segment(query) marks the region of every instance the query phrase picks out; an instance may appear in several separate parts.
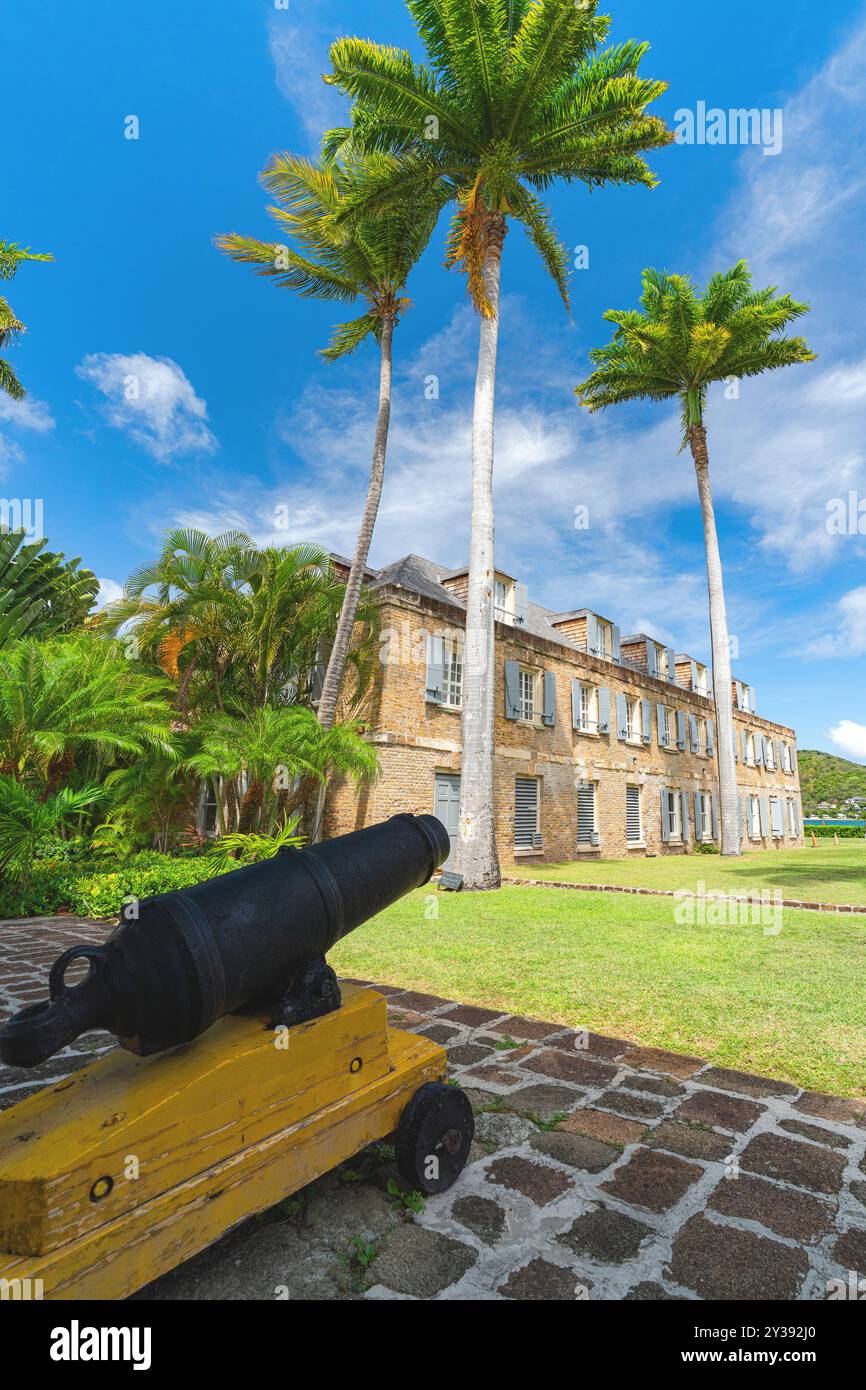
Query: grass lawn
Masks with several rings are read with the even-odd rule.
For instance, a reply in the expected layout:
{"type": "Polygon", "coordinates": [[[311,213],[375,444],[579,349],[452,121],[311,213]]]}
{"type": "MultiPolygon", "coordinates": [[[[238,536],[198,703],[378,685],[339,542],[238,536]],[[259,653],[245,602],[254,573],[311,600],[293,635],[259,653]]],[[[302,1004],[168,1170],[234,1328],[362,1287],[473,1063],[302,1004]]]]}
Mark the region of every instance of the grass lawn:
{"type": "Polygon", "coordinates": [[[328,957],[340,973],[599,1031],[645,1044],[703,1056],[720,1065],[766,1074],[810,1088],[846,1095],[866,1095],[866,919],[784,910],[781,934],[767,937],[762,926],[678,926],[673,900],[507,886],[494,894],[442,894],[420,889],[341,942],[328,957]]]}
{"type": "Polygon", "coordinates": [[[702,880],[708,890],[743,892],[780,889],[782,898],[866,906],[866,841],[842,839],[839,844],[817,842],[819,847],[750,853],[737,860],[714,855],[662,856],[652,859],[584,861],[560,864],[524,864],[507,870],[507,876],[663,889],[693,889],[702,880]]]}

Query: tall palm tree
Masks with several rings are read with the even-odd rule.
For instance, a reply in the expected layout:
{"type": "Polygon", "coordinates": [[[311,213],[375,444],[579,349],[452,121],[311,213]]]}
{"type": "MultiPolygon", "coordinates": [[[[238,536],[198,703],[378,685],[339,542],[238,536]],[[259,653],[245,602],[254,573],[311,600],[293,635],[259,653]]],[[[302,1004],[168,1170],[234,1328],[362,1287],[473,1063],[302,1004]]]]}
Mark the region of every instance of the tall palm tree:
{"type": "MultiPolygon", "coordinates": [[[[53,255],[46,253],[34,253],[13,243],[0,240],[0,279],[9,280],[14,278],[21,263],[28,261],[53,261],[53,255]]],[[[0,348],[13,344],[26,330],[24,324],[20,322],[6,299],[0,294],[0,348]]],[[[0,357],[0,389],[17,401],[23,399],[26,392],[8,361],[0,357]]]]}
{"type": "Polygon", "coordinates": [[[595,51],[607,34],[610,21],[596,14],[598,0],[406,0],[427,52],[428,65],[416,65],[407,52],[355,38],[340,39],[331,49],[332,69],[325,79],[355,100],[351,131],[336,131],[326,138],[326,152],[350,137],[356,147],[390,153],[395,163],[367,171],[352,215],[370,217],[386,207],[407,206],[431,192],[441,206],[456,201],[448,263],[462,268],[481,320],[472,432],[472,512],[463,699],[460,836],[454,859],[468,889],[494,888],[500,881],[493,820],[494,642],[494,515],[492,489],[495,396],[502,252],[509,219],[520,221],[567,304],[568,261],[540,195],[559,179],[595,188],[608,183],[652,185],[656,182],[640,153],[669,144],[673,137],[661,120],[646,115],[646,107],[665,90],[665,84],[637,76],[647,45],[629,41],[597,55],[595,51]]]}
{"type": "Polygon", "coordinates": [[[393,163],[381,155],[359,160],[347,142],[342,149],[343,160],[335,157],[320,165],[287,153],[275,154],[261,178],[277,202],[270,210],[279,227],[298,244],[302,251],[236,234],[219,236],[215,243],[236,261],[253,265],[260,274],[305,297],[363,303],[364,314],[340,325],[322,355],[331,362],[348,355],[371,337],[380,345],[379,397],[371,468],[366,498],[340,614],[318,704],[319,723],[327,729],[333,726],[362,593],[363,581],[382,491],[391,410],[393,331],[410,302],[403,294],[408,277],[427,245],[438,211],[428,194],[410,204],[401,204],[376,217],[362,218],[350,226],[338,222],[339,213],[354,199],[360,179],[366,175],[378,176],[393,163]]]}
{"type": "Polygon", "coordinates": [[[589,354],[597,369],[575,391],[582,404],[594,411],[635,399],[680,400],[684,434],[682,448],[689,447],[695,465],[705,540],[718,746],[722,854],[730,856],[740,855],[730,649],[722,570],[710,478],[704,409],[710,384],[759,375],[767,371],[816,359],[803,338],[784,336],[786,326],[808,311],[808,307],[770,288],[754,292],[747,264],[741,259],[730,271],[713,275],[702,293],[686,277],[645,270],[640,309],[606,312],[604,317],[617,326],[612,343],[589,354]]]}

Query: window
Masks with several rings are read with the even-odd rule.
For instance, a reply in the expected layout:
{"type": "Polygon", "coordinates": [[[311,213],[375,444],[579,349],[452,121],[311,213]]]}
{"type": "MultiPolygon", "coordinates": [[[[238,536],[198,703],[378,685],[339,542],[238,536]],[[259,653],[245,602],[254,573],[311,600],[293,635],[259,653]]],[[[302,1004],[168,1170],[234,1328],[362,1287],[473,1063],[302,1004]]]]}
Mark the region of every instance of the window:
{"type": "Polygon", "coordinates": [[[705,696],[709,696],[709,676],[707,668],[699,663],[695,663],[694,684],[694,689],[696,693],[705,696]]]}
{"type": "Polygon", "coordinates": [[[792,837],[797,837],[798,833],[795,803],[794,799],[788,799],[787,806],[788,834],[792,837]]]}
{"type": "Polygon", "coordinates": [[[675,710],[665,706],[663,716],[663,723],[664,735],[663,746],[669,749],[675,749],[677,745],[677,736],[676,719],[675,710]]]}
{"type": "Polygon", "coordinates": [[[587,781],[583,781],[578,784],[578,845],[597,845],[599,841],[596,829],[596,787],[594,783],[587,781]]]}
{"type": "Polygon", "coordinates": [[[515,791],[515,848],[526,849],[540,848],[542,842],[539,830],[539,782],[537,778],[517,777],[515,791]]]}
{"type": "Polygon", "coordinates": [[[769,770],[776,770],[776,761],[775,744],[773,738],[767,738],[765,742],[764,753],[764,757],[765,767],[769,770]]]}
{"type": "Polygon", "coordinates": [[[781,769],[786,772],[791,772],[792,768],[791,745],[786,741],[781,742],[781,769]]]}
{"type": "Polygon", "coordinates": [[[628,844],[638,844],[643,842],[641,795],[641,788],[637,785],[628,785],[626,789],[626,830],[628,844]]]}
{"type": "Polygon", "coordinates": [[[681,809],[681,799],[680,792],[672,789],[664,789],[661,794],[662,800],[663,840],[681,840],[682,832],[681,809]]]}
{"type": "Polygon", "coordinates": [[[746,737],[744,761],[747,765],[755,765],[755,741],[753,735],[749,734],[746,737]]]}
{"type": "Polygon", "coordinates": [[[497,577],[495,581],[494,592],[494,620],[511,625],[515,623],[517,603],[515,585],[513,581],[497,577]]]}
{"type": "Polygon", "coordinates": [[[696,750],[699,755],[707,755],[709,747],[708,730],[707,720],[698,716],[697,721],[698,745],[696,750]]]}
{"type": "Polygon", "coordinates": [[[575,705],[576,727],[580,732],[593,733],[598,733],[598,693],[596,688],[583,683],[579,683],[579,693],[575,705]]]}
{"type": "Polygon", "coordinates": [[[627,738],[630,743],[642,743],[642,719],[640,698],[627,701],[627,738]]]}
{"type": "Polygon", "coordinates": [[[444,705],[455,709],[462,707],[463,655],[463,644],[447,639],[442,643],[443,679],[442,689],[444,705]]]}
{"type": "Polygon", "coordinates": [[[753,795],[748,797],[748,811],[749,833],[751,839],[761,839],[760,808],[758,796],[753,795]]]}
{"type": "Polygon", "coordinates": [[[597,620],[596,629],[596,643],[594,654],[605,660],[610,660],[612,656],[613,644],[612,625],[604,620],[597,620]]]}
{"type": "Polygon", "coordinates": [[[709,841],[713,839],[712,797],[710,793],[698,792],[699,816],[698,824],[696,828],[697,837],[702,841],[709,841]]]}
{"type": "Polygon", "coordinates": [[[780,838],[784,837],[784,825],[783,808],[781,799],[776,797],[770,797],[770,821],[771,833],[773,837],[780,838]]]}
{"type": "Polygon", "coordinates": [[[536,704],[536,692],[538,677],[538,673],[522,667],[519,673],[519,693],[520,707],[519,719],[531,723],[535,718],[536,704]]]}

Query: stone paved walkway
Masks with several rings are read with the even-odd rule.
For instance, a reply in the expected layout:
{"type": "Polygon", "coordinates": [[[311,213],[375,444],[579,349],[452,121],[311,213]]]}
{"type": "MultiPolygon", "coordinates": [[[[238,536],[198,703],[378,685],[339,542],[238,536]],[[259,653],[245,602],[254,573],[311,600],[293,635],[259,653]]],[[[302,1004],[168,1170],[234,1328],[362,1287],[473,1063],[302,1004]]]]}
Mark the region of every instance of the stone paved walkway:
{"type": "MultiPolygon", "coordinates": [[[[467,1169],[455,1188],[417,1209],[400,1187],[389,1146],[378,1145],[261,1217],[254,1219],[136,1297],[165,1299],[392,1298],[609,1300],[714,1299],[823,1300],[866,1275],[866,1102],[805,1092],[788,1084],[712,1066],[703,1060],[380,985],[394,1025],[423,1033],[448,1047],[452,1076],[465,1088],[476,1110],[476,1139],[467,1169]]],[[[57,919],[28,925],[0,923],[0,1015],[43,995],[47,966],[72,940],[99,940],[105,928],[57,919]]],[[[110,1045],[105,1035],[92,1034],[33,1074],[0,1070],[0,1108],[81,1065],[110,1045]]]]}

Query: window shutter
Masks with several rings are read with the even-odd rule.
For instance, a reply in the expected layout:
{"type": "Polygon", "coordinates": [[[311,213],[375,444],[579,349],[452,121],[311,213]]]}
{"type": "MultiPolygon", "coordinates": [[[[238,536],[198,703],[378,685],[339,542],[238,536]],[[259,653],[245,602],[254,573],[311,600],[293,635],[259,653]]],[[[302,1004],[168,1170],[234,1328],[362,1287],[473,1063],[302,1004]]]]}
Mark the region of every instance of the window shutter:
{"type": "Polygon", "coordinates": [[[641,797],[640,788],[635,785],[628,785],[626,789],[626,823],[627,841],[631,843],[637,843],[641,841],[641,812],[640,807],[641,797]]]}
{"type": "Polygon", "coordinates": [[[755,688],[751,686],[746,687],[748,698],[748,705],[750,712],[755,713],[757,712],[756,707],[756,701],[755,688]]]}
{"type": "Polygon", "coordinates": [[[546,670],[543,674],[543,723],[549,727],[554,727],[556,722],[556,685],[554,672],[546,670]]]}
{"type": "Polygon", "coordinates": [[[426,700],[431,703],[442,704],[444,697],[444,662],[443,639],[430,633],[427,639],[426,692],[426,700]]]}
{"type": "Polygon", "coordinates": [[[697,753],[699,748],[698,728],[697,717],[690,713],[688,717],[689,727],[689,734],[690,746],[692,753],[697,753]]]}
{"type": "Polygon", "coordinates": [[[707,752],[708,756],[713,757],[715,753],[715,724],[713,719],[707,719],[707,752]]]}
{"type": "Polygon", "coordinates": [[[712,837],[714,841],[719,839],[719,822],[718,799],[718,794],[714,791],[711,796],[712,822],[712,837]]]}
{"type": "Polygon", "coordinates": [[[646,640],[647,668],[648,674],[653,677],[658,677],[658,651],[656,645],[651,639],[647,638],[646,640]]]}
{"type": "Polygon", "coordinates": [[[762,796],[759,799],[760,822],[761,836],[767,837],[770,831],[768,802],[766,797],[762,796]]]}
{"type": "Polygon", "coordinates": [[[796,772],[797,764],[797,759],[795,746],[792,742],[789,747],[790,749],[790,754],[791,770],[796,772]]]}
{"type": "Polygon", "coordinates": [[[755,761],[755,766],[762,766],[764,762],[763,749],[763,735],[756,734],[754,737],[755,761]]]}
{"type": "Polygon", "coordinates": [[[515,783],[515,847],[529,849],[537,847],[538,831],[538,782],[536,778],[517,777],[515,783]]]}
{"type": "Polygon", "coordinates": [[[795,797],[793,801],[795,830],[797,836],[799,836],[801,832],[800,815],[800,808],[798,800],[795,797]]]}
{"type": "Polygon", "coordinates": [[[748,760],[748,735],[746,730],[743,730],[741,735],[742,739],[742,753],[743,763],[746,764],[748,760]]]}
{"type": "Polygon", "coordinates": [[[652,741],[652,715],[651,702],[642,698],[641,703],[642,737],[644,745],[650,745],[652,741]]]}
{"type": "Polygon", "coordinates": [[[514,619],[515,625],[519,626],[526,627],[528,622],[528,589],[526,585],[517,583],[514,587],[514,619]]]}
{"type": "Polygon", "coordinates": [[[520,712],[520,700],[519,663],[515,661],[505,661],[504,666],[505,718],[509,720],[518,720],[520,712]]]}
{"type": "Polygon", "coordinates": [[[617,692],[616,699],[617,723],[617,736],[620,741],[625,741],[628,736],[628,704],[626,696],[623,692],[617,692]]]}
{"type": "Polygon", "coordinates": [[[587,649],[588,653],[595,656],[598,655],[599,637],[599,628],[597,616],[593,614],[589,614],[587,618],[587,649]]]}
{"type": "Polygon", "coordinates": [[[776,766],[777,770],[781,771],[782,767],[782,744],[780,739],[776,737],[775,742],[776,766]]]}
{"type": "Polygon", "coordinates": [[[694,807],[694,813],[695,835],[696,839],[702,839],[702,795],[699,791],[695,791],[693,795],[694,807]]]}
{"type": "Polygon", "coordinates": [[[771,741],[769,737],[763,735],[762,739],[763,751],[763,757],[764,767],[769,766],[771,759],[771,741]]]}
{"type": "Polygon", "coordinates": [[[687,792],[683,791],[680,793],[681,803],[682,839],[684,844],[688,842],[690,835],[689,798],[687,792]]]}
{"type": "Polygon", "coordinates": [[[656,704],[657,724],[657,730],[659,745],[662,749],[668,747],[668,740],[666,714],[665,706],[661,704],[656,704]]]}
{"type": "Polygon", "coordinates": [[[741,841],[744,836],[745,830],[745,821],[744,800],[738,797],[737,802],[738,808],[739,830],[739,834],[741,841]]]}
{"type": "Polygon", "coordinates": [[[784,812],[782,800],[778,796],[770,799],[770,813],[771,829],[774,837],[782,837],[784,834],[784,812]]]}
{"type": "Polygon", "coordinates": [[[693,693],[697,693],[699,689],[699,684],[697,664],[693,659],[691,662],[691,688],[693,693]]]}
{"type": "Polygon", "coordinates": [[[610,731],[610,690],[606,687],[599,687],[597,694],[598,700],[598,732],[602,734],[608,734],[610,731]]]}
{"type": "Polygon", "coordinates": [[[667,649],[667,678],[671,683],[676,684],[676,676],[675,649],[667,649]]]}
{"type": "Polygon", "coordinates": [[[672,793],[665,789],[662,789],[660,795],[661,814],[662,824],[662,841],[666,843],[670,843],[670,800],[672,793]]]}
{"type": "Polygon", "coordinates": [[[577,837],[579,845],[592,845],[598,843],[595,820],[595,784],[589,781],[582,781],[578,783],[577,796],[578,803],[577,826],[577,837]]]}
{"type": "Polygon", "coordinates": [[[686,716],[684,711],[676,711],[677,740],[677,746],[680,751],[685,751],[687,742],[686,723],[686,716]]]}
{"type": "Polygon", "coordinates": [[[582,729],[581,718],[581,684],[579,680],[573,678],[572,683],[572,705],[573,729],[578,730],[582,729]]]}
{"type": "Polygon", "coordinates": [[[613,625],[612,630],[612,660],[616,663],[621,662],[621,629],[618,625],[613,625]]]}

